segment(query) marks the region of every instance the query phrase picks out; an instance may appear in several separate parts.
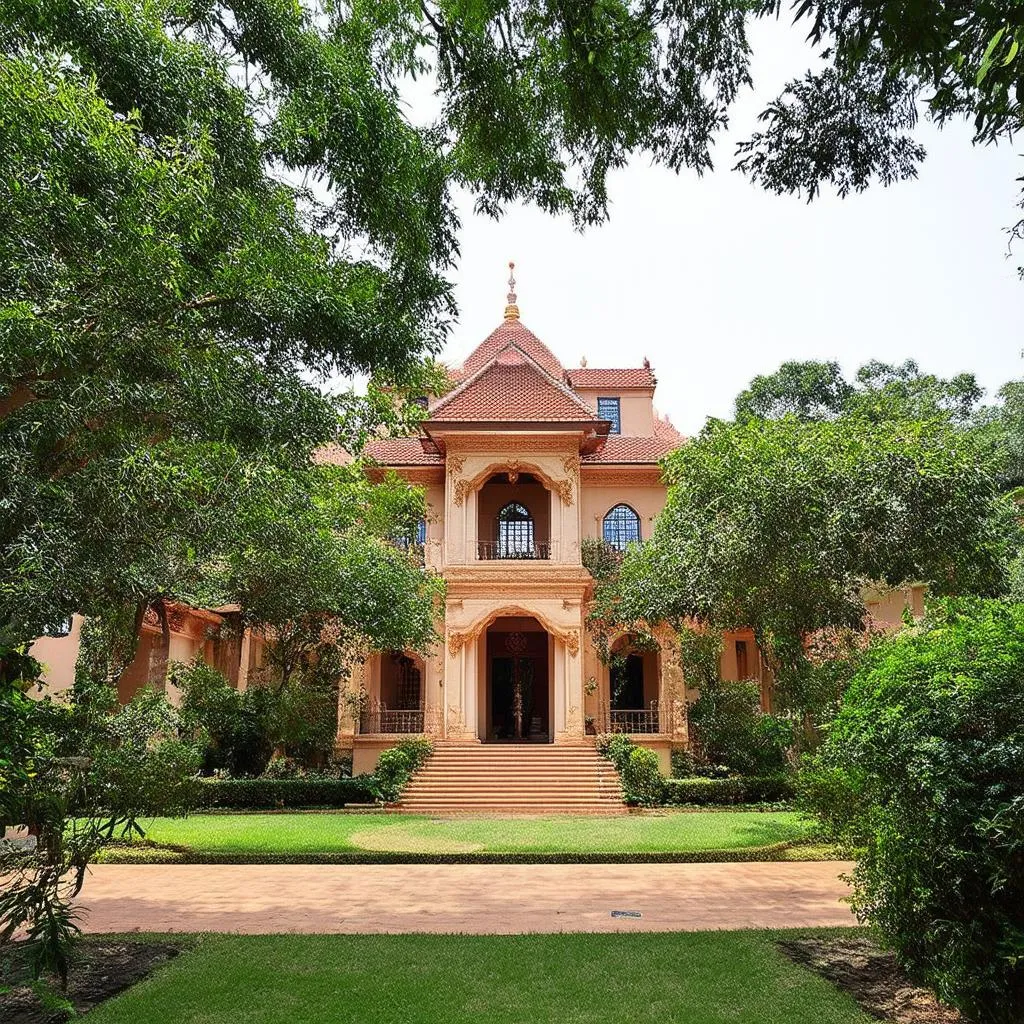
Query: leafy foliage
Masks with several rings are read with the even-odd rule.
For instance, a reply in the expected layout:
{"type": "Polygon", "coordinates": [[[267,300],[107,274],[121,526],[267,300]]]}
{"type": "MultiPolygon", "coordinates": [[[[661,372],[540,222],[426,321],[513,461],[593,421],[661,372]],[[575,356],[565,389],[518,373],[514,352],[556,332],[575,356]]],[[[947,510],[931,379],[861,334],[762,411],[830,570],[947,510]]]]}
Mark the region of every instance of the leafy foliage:
{"type": "Polygon", "coordinates": [[[35,971],[51,971],[66,979],[68,944],[78,930],[69,901],[80,891],[88,863],[98,850],[112,840],[143,835],[140,819],[155,815],[174,815],[188,809],[195,797],[193,776],[198,766],[197,751],[177,738],[176,714],[163,696],[143,689],[130,703],[116,710],[116,693],[103,681],[77,679],[71,702],[61,705],[45,699],[22,709],[29,720],[27,732],[34,737],[32,771],[15,777],[5,794],[0,825],[25,824],[38,841],[34,854],[10,850],[1,855],[0,870],[9,876],[0,897],[0,938],[6,940],[23,928],[35,971]]]}
{"type": "Polygon", "coordinates": [[[844,414],[873,421],[896,420],[945,420],[958,425],[968,424],[984,394],[973,374],[963,373],[947,380],[922,372],[916,362],[908,360],[898,366],[872,360],[859,368],[852,383],[845,379],[837,362],[788,361],[772,374],[756,376],[735,401],[735,419],[740,422],[756,419],[780,419],[789,414],[805,421],[834,419],[844,414]]]}
{"type": "Polygon", "coordinates": [[[715,680],[702,684],[699,697],[689,706],[688,716],[704,760],[716,765],[723,765],[742,775],[770,775],[784,770],[787,764],[786,753],[793,743],[793,731],[790,722],[762,711],[758,684],[747,681],[736,682],[715,680]]]}
{"type": "MultiPolygon", "coordinates": [[[[794,20],[810,22],[809,43],[819,54],[825,66],[789,83],[761,115],[762,128],[738,147],[740,169],[770,190],[815,196],[826,183],[842,194],[865,189],[875,178],[883,184],[914,177],[926,151],[911,138],[919,103],[938,124],[963,117],[972,121],[977,143],[987,143],[1010,137],[1022,126],[1021,104],[1024,30],[1013,4],[928,1],[901,7],[869,0],[848,3],[837,0],[793,0],[794,20]]],[[[767,0],[757,9],[760,15],[779,15],[782,0],[767,0]]]]}
{"type": "Polygon", "coordinates": [[[925,580],[939,593],[993,593],[1003,588],[1006,563],[1013,551],[1014,521],[1011,507],[996,496],[996,485],[971,438],[942,422],[883,421],[873,424],[852,416],[826,422],[804,422],[788,417],[775,421],[753,420],[735,425],[711,420],[699,438],[667,458],[664,466],[670,494],[649,544],[627,553],[621,572],[622,601],[628,615],[653,621],[692,618],[716,630],[750,627],[777,674],[781,698],[797,709],[806,704],[800,686],[807,663],[805,640],[817,630],[838,627],[862,629],[865,609],[860,589],[870,580],[892,585],[925,580]]]}
{"type": "Polygon", "coordinates": [[[797,795],[792,773],[761,777],[752,776],[721,778],[708,778],[699,776],[671,778],[664,781],[664,803],[670,805],[694,805],[705,806],[766,803],[775,804],[790,801],[797,795]]]}
{"type": "Polygon", "coordinates": [[[181,728],[204,747],[203,768],[207,770],[225,769],[234,777],[255,777],[261,774],[269,762],[274,749],[272,722],[274,712],[275,694],[266,687],[256,686],[240,691],[232,687],[219,671],[197,658],[193,663],[175,672],[176,681],[181,689],[181,728]]]}
{"type": "Polygon", "coordinates": [[[655,806],[662,803],[664,780],[656,753],[635,743],[627,736],[620,734],[609,734],[597,737],[597,751],[613,763],[620,777],[623,797],[628,804],[642,806],[655,806]]]}
{"type": "Polygon", "coordinates": [[[852,683],[824,745],[808,765],[802,778],[806,802],[819,816],[831,836],[862,850],[854,874],[855,908],[861,919],[878,925],[908,968],[971,1018],[989,1024],[1018,1021],[1024,1009],[1024,691],[1019,684],[1024,667],[1024,607],[993,601],[952,601],[934,608],[927,621],[874,644],[852,683]]]}
{"type": "Polygon", "coordinates": [[[405,740],[381,752],[374,772],[379,798],[386,802],[392,802],[398,799],[405,786],[430,755],[433,749],[431,741],[423,737],[419,737],[405,740]]]}

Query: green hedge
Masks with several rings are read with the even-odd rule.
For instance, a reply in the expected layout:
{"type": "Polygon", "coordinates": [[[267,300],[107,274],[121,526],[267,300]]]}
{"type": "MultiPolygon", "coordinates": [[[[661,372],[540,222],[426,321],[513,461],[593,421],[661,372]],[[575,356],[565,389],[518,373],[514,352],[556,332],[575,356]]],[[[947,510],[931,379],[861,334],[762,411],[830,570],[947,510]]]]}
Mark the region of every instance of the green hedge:
{"type": "Polygon", "coordinates": [[[562,864],[595,864],[749,862],[779,860],[797,843],[780,842],[763,846],[740,849],[644,852],[503,852],[421,853],[393,851],[310,852],[285,854],[269,852],[196,851],[179,848],[113,845],[104,848],[94,857],[93,863],[192,864],[562,864]]]}
{"type": "Polygon", "coordinates": [[[668,805],[693,804],[699,805],[772,803],[791,800],[795,795],[794,781],[788,776],[770,776],[766,777],[737,777],[721,779],[712,779],[700,777],[677,779],[672,778],[665,780],[663,802],[668,805]]]}
{"type": "Polygon", "coordinates": [[[373,803],[377,798],[378,791],[372,776],[357,776],[352,778],[328,779],[277,779],[255,778],[202,780],[198,787],[198,809],[218,809],[271,810],[279,808],[324,807],[338,807],[351,803],[373,803]]]}

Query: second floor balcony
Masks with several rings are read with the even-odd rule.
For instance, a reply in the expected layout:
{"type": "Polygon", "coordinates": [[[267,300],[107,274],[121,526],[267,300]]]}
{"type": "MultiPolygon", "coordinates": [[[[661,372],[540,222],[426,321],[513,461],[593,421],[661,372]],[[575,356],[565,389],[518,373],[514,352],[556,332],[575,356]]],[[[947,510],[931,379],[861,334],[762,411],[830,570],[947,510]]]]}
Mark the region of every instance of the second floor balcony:
{"type": "Polygon", "coordinates": [[[551,560],[551,544],[546,540],[539,540],[531,536],[527,538],[505,538],[494,541],[479,541],[476,546],[476,559],[480,561],[507,560],[551,560]]]}

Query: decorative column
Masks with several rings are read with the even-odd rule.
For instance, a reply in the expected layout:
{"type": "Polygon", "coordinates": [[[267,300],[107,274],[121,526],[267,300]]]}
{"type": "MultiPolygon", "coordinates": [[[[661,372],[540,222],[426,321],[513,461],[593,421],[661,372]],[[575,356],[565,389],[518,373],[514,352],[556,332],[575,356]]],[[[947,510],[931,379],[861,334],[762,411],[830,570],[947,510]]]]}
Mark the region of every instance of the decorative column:
{"type": "Polygon", "coordinates": [[[671,734],[674,743],[685,745],[688,740],[688,726],[686,704],[686,686],[678,655],[678,642],[674,631],[667,628],[655,631],[659,647],[659,732],[671,734]]]}
{"type": "Polygon", "coordinates": [[[475,684],[475,644],[470,634],[456,631],[449,631],[447,637],[447,656],[445,670],[445,709],[444,736],[449,739],[460,739],[471,738],[467,725],[467,692],[470,686],[468,677],[471,673],[475,684]]]}
{"type": "Polygon", "coordinates": [[[580,630],[574,628],[566,631],[560,638],[555,650],[556,737],[571,742],[584,737],[584,727],[583,659],[580,652],[581,642],[580,630]]]}

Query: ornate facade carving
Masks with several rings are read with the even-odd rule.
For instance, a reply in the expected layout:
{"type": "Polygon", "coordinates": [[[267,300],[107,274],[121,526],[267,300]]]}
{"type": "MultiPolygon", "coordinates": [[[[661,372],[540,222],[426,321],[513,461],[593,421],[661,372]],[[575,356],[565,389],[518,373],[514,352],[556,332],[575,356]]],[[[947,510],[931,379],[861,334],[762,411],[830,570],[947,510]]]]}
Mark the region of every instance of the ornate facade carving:
{"type": "Polygon", "coordinates": [[[583,732],[582,724],[583,726],[580,710],[576,705],[570,705],[566,710],[566,732],[572,734],[579,734],[583,732]]]}
{"type": "Polygon", "coordinates": [[[452,657],[456,656],[465,644],[473,638],[473,634],[467,632],[449,631],[448,635],[447,644],[449,653],[452,657]]]}
{"type": "Polygon", "coordinates": [[[579,655],[580,645],[580,630],[576,629],[570,629],[565,631],[562,637],[563,642],[569,654],[574,658],[579,655]]]}
{"type": "Polygon", "coordinates": [[[639,466],[634,469],[617,468],[609,471],[599,464],[583,464],[581,474],[583,482],[601,486],[663,486],[660,468],[655,465],[649,465],[639,466]]]}
{"type": "Polygon", "coordinates": [[[447,457],[447,464],[448,472],[454,476],[458,476],[463,470],[465,462],[465,457],[451,452],[447,457]]]}
{"type": "Polygon", "coordinates": [[[559,495],[564,505],[569,506],[573,505],[573,488],[572,481],[568,479],[556,480],[553,488],[559,495]]]}
{"type": "Polygon", "coordinates": [[[574,453],[561,458],[564,471],[569,474],[575,476],[580,472],[581,462],[578,454],[574,453]]]}
{"type": "Polygon", "coordinates": [[[583,436],[581,431],[553,434],[525,434],[448,435],[445,440],[449,462],[452,452],[467,453],[488,453],[521,452],[525,450],[551,452],[578,452],[579,444],[583,436]]]}
{"type": "Polygon", "coordinates": [[[447,710],[447,730],[449,734],[459,735],[466,731],[466,727],[462,709],[456,705],[448,705],[447,710]]]}
{"type": "Polygon", "coordinates": [[[453,498],[455,505],[459,506],[463,505],[468,494],[472,492],[472,488],[469,481],[461,478],[455,481],[454,498],[453,498]]]}

